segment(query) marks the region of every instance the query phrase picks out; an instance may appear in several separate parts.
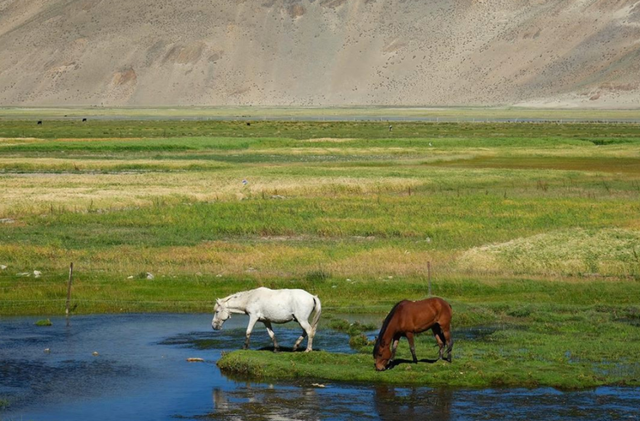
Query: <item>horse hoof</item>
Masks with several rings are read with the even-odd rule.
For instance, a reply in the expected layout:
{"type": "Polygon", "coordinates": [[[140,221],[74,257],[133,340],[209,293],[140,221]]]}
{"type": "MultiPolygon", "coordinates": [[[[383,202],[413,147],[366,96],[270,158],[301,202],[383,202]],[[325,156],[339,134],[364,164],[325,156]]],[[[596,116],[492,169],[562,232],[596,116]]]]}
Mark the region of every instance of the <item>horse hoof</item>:
{"type": "Polygon", "coordinates": [[[312,351],[312,349],[307,349],[303,352],[308,353],[312,351]]]}
{"type": "Polygon", "coordinates": [[[275,353],[279,353],[280,351],[280,349],[278,348],[274,348],[273,352],[275,353]]]}

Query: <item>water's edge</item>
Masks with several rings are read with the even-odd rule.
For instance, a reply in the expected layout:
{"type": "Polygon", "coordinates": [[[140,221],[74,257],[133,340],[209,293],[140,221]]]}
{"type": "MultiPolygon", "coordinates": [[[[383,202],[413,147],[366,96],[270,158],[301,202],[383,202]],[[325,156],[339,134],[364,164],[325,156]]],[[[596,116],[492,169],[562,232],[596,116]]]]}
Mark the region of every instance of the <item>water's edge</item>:
{"type": "MultiPolygon", "coordinates": [[[[275,416],[293,419],[362,419],[373,420],[418,419],[429,413],[436,419],[553,419],[596,420],[617,418],[640,419],[640,388],[605,387],[577,392],[562,392],[549,388],[464,390],[340,384],[313,385],[308,381],[274,384],[230,379],[221,374],[215,364],[222,352],[238,349],[244,339],[245,317],[234,317],[217,333],[210,329],[210,314],[128,314],[118,315],[75,316],[67,328],[63,317],[52,317],[52,327],[35,327],[36,317],[0,317],[0,409],[0,420],[84,420],[89,419],[116,420],[128,419],[147,420],[199,419],[269,419],[275,416]],[[187,358],[202,358],[205,362],[188,362],[187,358]]],[[[314,347],[334,352],[349,352],[347,335],[325,329],[315,340],[314,347]]],[[[276,326],[277,339],[284,345],[294,342],[300,331],[296,328],[276,326]]],[[[268,346],[271,342],[259,323],[252,336],[252,349],[268,346]]]]}

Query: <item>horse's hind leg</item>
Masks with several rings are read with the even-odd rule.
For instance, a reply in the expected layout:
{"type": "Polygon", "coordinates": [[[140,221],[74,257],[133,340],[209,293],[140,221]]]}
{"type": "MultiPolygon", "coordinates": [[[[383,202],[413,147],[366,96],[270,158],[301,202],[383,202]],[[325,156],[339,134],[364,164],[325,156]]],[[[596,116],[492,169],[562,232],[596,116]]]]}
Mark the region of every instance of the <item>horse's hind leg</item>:
{"type": "Polygon", "coordinates": [[[273,343],[274,347],[274,352],[279,352],[279,345],[275,337],[275,334],[269,321],[264,321],[264,324],[269,335],[273,343]]]}
{"type": "Polygon", "coordinates": [[[312,326],[305,320],[298,320],[299,324],[303,328],[303,332],[296,342],[294,346],[293,350],[296,351],[298,347],[303,340],[306,335],[308,338],[307,346],[304,352],[308,352],[312,351],[312,346],[313,338],[314,334],[312,326]]]}
{"type": "MultiPolygon", "coordinates": [[[[442,326],[439,326],[440,328],[436,336],[438,340],[440,346],[440,358],[446,361],[451,362],[452,358],[451,354],[453,346],[453,339],[451,335],[450,323],[446,323],[442,326]],[[443,358],[443,345],[446,345],[447,349],[447,356],[443,358]]],[[[434,328],[434,335],[436,332],[434,328]]]]}
{"type": "Polygon", "coordinates": [[[435,324],[432,328],[432,331],[439,347],[439,359],[443,359],[443,356],[445,344],[445,337],[439,324],[435,324]]]}
{"type": "Polygon", "coordinates": [[[293,351],[295,352],[298,348],[299,346],[307,335],[307,333],[304,329],[301,335],[296,341],[293,347],[293,351]]]}
{"type": "Polygon", "coordinates": [[[452,362],[452,354],[451,356],[454,341],[451,335],[450,329],[448,325],[444,330],[443,334],[444,332],[445,341],[447,345],[447,357],[444,359],[449,362],[452,362]]]}

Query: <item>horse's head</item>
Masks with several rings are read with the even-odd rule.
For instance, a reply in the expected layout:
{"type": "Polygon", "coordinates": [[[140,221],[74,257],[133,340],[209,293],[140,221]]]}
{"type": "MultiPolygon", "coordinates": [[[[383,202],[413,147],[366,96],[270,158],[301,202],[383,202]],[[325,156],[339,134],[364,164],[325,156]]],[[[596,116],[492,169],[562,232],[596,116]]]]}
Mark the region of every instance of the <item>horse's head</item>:
{"type": "Polygon", "coordinates": [[[391,358],[392,354],[390,344],[386,344],[382,338],[378,337],[373,350],[374,364],[376,371],[383,371],[387,369],[389,365],[391,358]]]}
{"type": "Polygon", "coordinates": [[[218,330],[222,328],[222,326],[226,320],[228,320],[231,316],[230,312],[227,306],[218,298],[214,307],[214,316],[212,320],[212,327],[214,330],[218,330]]]}

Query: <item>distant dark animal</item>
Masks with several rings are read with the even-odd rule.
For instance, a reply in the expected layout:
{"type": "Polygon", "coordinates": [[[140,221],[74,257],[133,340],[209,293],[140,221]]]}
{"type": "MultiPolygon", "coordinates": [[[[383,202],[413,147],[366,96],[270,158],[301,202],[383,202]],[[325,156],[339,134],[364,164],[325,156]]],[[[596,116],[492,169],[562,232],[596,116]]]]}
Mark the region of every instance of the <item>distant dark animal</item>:
{"type": "Polygon", "coordinates": [[[87,118],[83,118],[82,121],[83,122],[87,122],[87,118]]]}
{"type": "Polygon", "coordinates": [[[451,326],[452,308],[446,301],[440,298],[431,298],[419,301],[402,300],[395,305],[385,319],[382,326],[374,347],[373,354],[376,370],[381,371],[388,368],[393,360],[400,338],[404,336],[408,340],[414,364],[418,362],[415,351],[414,335],[431,329],[439,346],[439,358],[451,362],[451,354],[453,343],[450,330],[451,326]],[[447,348],[447,354],[446,359],[443,355],[445,344],[447,348]]]}
{"type": "Polygon", "coordinates": [[[246,123],[247,126],[251,126],[251,123],[249,122],[246,123]]]}
{"type": "Polygon", "coordinates": [[[37,121],[37,125],[42,125],[43,124],[42,120],[38,120],[40,121],[37,121]]]}

